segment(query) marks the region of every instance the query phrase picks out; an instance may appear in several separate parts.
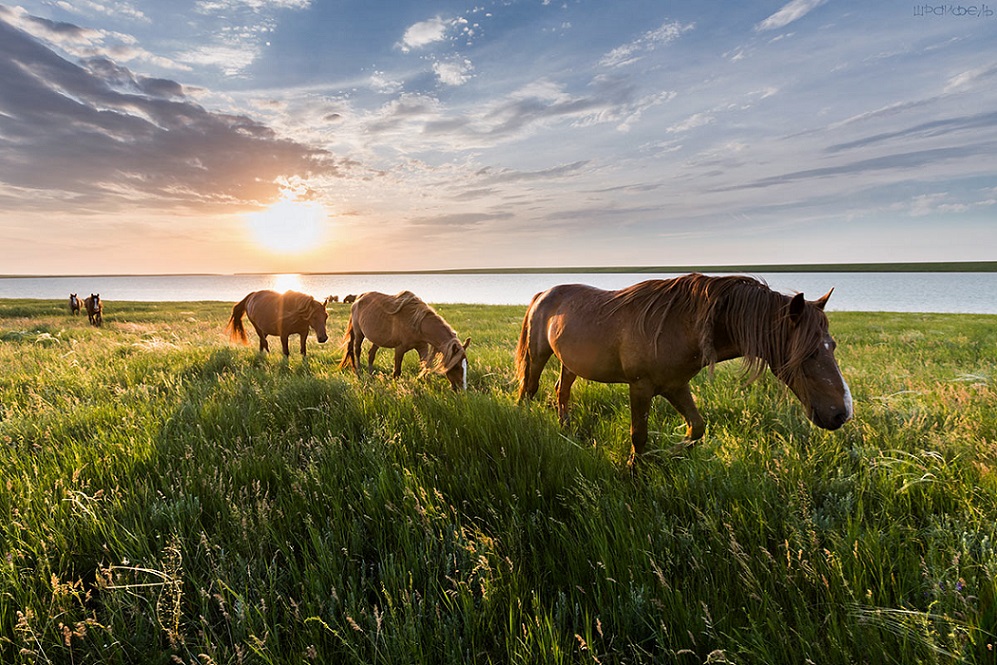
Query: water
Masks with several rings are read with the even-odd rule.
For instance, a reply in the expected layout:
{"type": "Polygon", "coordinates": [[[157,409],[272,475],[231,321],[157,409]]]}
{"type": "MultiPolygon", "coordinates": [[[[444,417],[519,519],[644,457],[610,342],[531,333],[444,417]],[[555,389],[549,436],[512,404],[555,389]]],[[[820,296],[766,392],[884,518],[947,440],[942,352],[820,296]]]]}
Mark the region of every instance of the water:
{"type": "MultiPolygon", "coordinates": [[[[581,282],[608,289],[620,288],[646,279],[675,277],[674,274],[578,273],[572,274],[372,274],[338,275],[217,275],[86,277],[42,277],[0,278],[0,298],[67,299],[72,291],[82,297],[97,292],[107,301],[186,301],[207,300],[236,302],[252,291],[266,289],[303,291],[321,299],[329,295],[345,296],[374,290],[392,294],[408,289],[430,303],[469,303],[526,305],[535,293],[557,284],[581,282]]],[[[772,289],[785,293],[804,292],[808,298],[813,299],[835,287],[827,309],[842,311],[875,311],[997,314],[997,273],[762,273],[756,275],[766,281],[772,289]]]]}

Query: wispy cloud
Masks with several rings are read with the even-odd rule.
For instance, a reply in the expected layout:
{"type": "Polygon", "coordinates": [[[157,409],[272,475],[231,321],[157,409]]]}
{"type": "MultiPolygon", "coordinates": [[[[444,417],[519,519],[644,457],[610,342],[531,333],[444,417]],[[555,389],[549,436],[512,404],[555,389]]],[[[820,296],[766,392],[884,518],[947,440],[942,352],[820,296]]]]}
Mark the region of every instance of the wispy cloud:
{"type": "Polygon", "coordinates": [[[755,28],[758,32],[780,29],[802,18],[813,10],[826,2],[826,0],[793,0],[755,26],[755,28]]]}
{"type": "Polygon", "coordinates": [[[600,65],[606,67],[621,67],[635,63],[656,49],[677,39],[684,33],[694,29],[694,24],[683,24],[677,21],[673,21],[664,23],[656,29],[644,33],[636,39],[628,43],[615,48],[600,59],[600,65]]]}
{"type": "Polygon", "coordinates": [[[42,41],[70,55],[81,58],[104,57],[125,62],[140,62],[167,69],[189,71],[189,67],[168,58],[153,54],[138,45],[134,37],[118,32],[86,28],[64,22],[58,22],[30,15],[20,7],[9,8],[0,4],[0,19],[42,41]]]}
{"type": "Polygon", "coordinates": [[[59,0],[56,4],[61,8],[70,12],[81,11],[85,13],[92,13],[115,17],[123,17],[142,22],[149,22],[148,16],[131,2],[114,1],[110,2],[97,2],[90,0],[76,0],[71,3],[65,0],[59,0]]]}
{"type": "Polygon", "coordinates": [[[713,123],[716,118],[708,113],[697,113],[688,117],[682,121],[671,126],[665,130],[669,133],[680,133],[684,132],[713,123]]]}

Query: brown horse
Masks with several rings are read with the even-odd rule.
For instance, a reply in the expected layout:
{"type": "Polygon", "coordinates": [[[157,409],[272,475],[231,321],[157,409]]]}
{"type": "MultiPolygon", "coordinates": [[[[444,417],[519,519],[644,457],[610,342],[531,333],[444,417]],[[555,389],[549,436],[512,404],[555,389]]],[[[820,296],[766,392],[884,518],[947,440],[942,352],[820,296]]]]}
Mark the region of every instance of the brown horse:
{"type": "Polygon", "coordinates": [[[438,371],[446,375],[455,391],[467,388],[467,359],[466,352],[471,340],[469,336],[462,345],[455,332],[437,312],[411,292],[404,291],[394,296],[373,292],[361,294],[352,305],[345,338],[347,352],[340,365],[341,369],[352,366],[359,375],[361,347],[366,337],[373,343],[368,354],[368,370],[372,372],[375,356],[380,347],[395,348],[393,377],[400,377],[403,357],[408,350],[417,350],[425,371],[438,371]],[[438,353],[443,359],[436,363],[431,362],[438,353]]]}
{"type": "Polygon", "coordinates": [[[81,302],[76,293],[71,293],[69,297],[69,308],[72,315],[79,315],[81,312],[81,302]]]}
{"type": "Polygon", "coordinates": [[[289,336],[297,333],[300,337],[300,351],[303,357],[306,353],[306,344],[309,328],[314,329],[319,343],[327,342],[326,323],[328,314],[323,304],[308,295],[292,291],[288,291],[283,294],[268,290],[252,292],[234,306],[226,330],[232,339],[248,345],[248,337],[242,322],[243,314],[247,315],[259,338],[259,349],[261,353],[269,350],[267,335],[280,336],[284,356],[289,358],[289,336]]]}
{"type": "Polygon", "coordinates": [[[94,326],[98,327],[102,327],[102,303],[100,299],[100,294],[92,294],[84,300],[84,304],[88,314],[89,323],[94,326]]]}
{"type": "Polygon", "coordinates": [[[831,292],[810,303],[800,293],[792,297],[777,293],[753,278],[738,276],[712,277],[694,274],[667,280],[649,280],[614,292],[579,284],[559,285],[534,296],[524,319],[516,354],[516,364],[521,400],[536,395],[542,370],[553,353],[562,363],[556,387],[559,417],[565,421],[572,383],[578,376],[603,383],[628,383],[630,388],[632,461],[643,454],[647,438],[647,424],[652,396],[663,395],[686,420],[686,440],[691,443],[704,435],[706,425],[695,405],[688,382],[703,368],[733,358],[744,357],[751,380],[758,377],[767,367],[797,395],[813,424],[833,431],[853,417],[852,397],[833,356],[835,344],[828,331],[828,320],[823,310],[831,292]]]}

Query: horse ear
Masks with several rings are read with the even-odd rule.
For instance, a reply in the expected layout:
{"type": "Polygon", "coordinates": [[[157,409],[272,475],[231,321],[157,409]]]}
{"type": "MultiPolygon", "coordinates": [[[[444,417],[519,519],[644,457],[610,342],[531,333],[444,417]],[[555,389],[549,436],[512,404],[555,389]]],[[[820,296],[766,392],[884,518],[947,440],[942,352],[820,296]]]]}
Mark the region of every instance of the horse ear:
{"type": "Polygon", "coordinates": [[[467,337],[462,346],[465,351],[469,346],[471,342],[471,336],[467,337]]]}
{"type": "Polygon", "coordinates": [[[803,314],[806,303],[803,293],[797,293],[792,299],[789,305],[789,315],[792,322],[796,323],[803,314]]]}
{"type": "Polygon", "coordinates": [[[834,289],[833,286],[826,294],[819,298],[815,301],[813,303],[817,308],[823,311],[825,308],[826,304],[834,289]]]}

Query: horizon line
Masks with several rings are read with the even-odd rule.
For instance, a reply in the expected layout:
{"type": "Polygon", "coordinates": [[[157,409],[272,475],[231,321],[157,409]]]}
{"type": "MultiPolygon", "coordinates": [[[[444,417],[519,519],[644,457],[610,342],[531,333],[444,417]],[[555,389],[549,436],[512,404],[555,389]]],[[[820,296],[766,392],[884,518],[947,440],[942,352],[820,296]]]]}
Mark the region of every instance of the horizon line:
{"type": "Polygon", "coordinates": [[[287,274],[320,276],[325,275],[356,275],[479,274],[517,274],[638,273],[661,273],[718,272],[722,273],[745,272],[997,272],[997,260],[989,261],[929,261],[790,264],[760,264],[625,266],[564,266],[530,267],[450,268],[403,270],[299,271],[250,271],[229,273],[221,272],[105,273],[81,274],[72,273],[60,274],[0,274],[1,279],[127,277],[235,276],[250,276],[287,274]]]}

